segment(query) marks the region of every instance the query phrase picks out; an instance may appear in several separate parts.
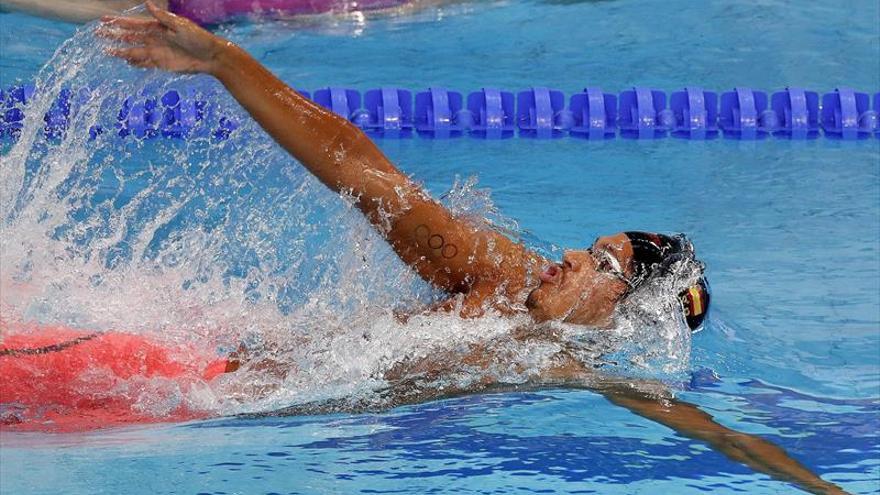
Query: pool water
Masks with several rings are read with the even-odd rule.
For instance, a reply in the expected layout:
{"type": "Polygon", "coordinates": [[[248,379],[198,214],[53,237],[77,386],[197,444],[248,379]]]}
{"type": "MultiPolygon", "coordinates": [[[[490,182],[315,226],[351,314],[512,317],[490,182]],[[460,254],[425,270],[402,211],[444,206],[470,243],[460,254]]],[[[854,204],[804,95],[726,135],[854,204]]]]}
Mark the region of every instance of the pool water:
{"type": "MultiPolygon", "coordinates": [[[[766,140],[761,142],[661,140],[654,142],[514,139],[505,141],[412,139],[379,143],[389,157],[438,196],[453,189],[455,179],[476,176],[498,210],[532,238],[561,246],[586,246],[598,235],[633,229],[688,233],[707,266],[713,290],[713,312],[706,328],[691,339],[689,362],[674,362],[672,373],[649,367],[647,373],[665,377],[681,399],[698,405],[726,426],[772,440],[821,476],[853,493],[880,493],[880,139],[856,142],[766,140]]],[[[367,414],[233,418],[67,434],[2,432],[0,493],[516,493],[790,493],[797,489],[739,465],[707,447],[582,390],[552,389],[469,396],[367,414]]],[[[636,85],[674,90],[689,84],[722,91],[741,84],[773,92],[790,84],[824,92],[843,84],[873,94],[880,88],[880,6],[875,2],[657,2],[649,1],[529,1],[459,2],[406,15],[237,24],[218,28],[293,86],[309,90],[335,84],[364,90],[389,84],[414,89],[440,85],[466,92],[490,85],[514,90],[547,85],[571,93],[589,85],[617,91],[636,85]]],[[[134,222],[164,208],[163,184],[178,188],[181,175],[195,174],[213,185],[185,207],[198,222],[210,223],[225,193],[244,191],[212,163],[251,152],[268,172],[238,166],[253,195],[224,227],[232,231],[262,207],[277,222],[275,251],[217,249],[230,259],[229,270],[245,273],[255,266],[287,282],[277,299],[289,316],[313,294],[347,303],[386,301],[381,288],[360,292],[328,282],[284,256],[336,246],[349,230],[361,236],[361,225],[331,196],[304,178],[266,137],[248,125],[220,154],[207,149],[181,150],[161,141],[94,152],[78,173],[96,178],[95,191],[111,196],[134,222]],[[180,173],[153,171],[149,165],[184,152],[188,160],[180,173]],[[90,175],[117,151],[128,160],[109,175],[90,175]],[[284,239],[304,239],[313,247],[299,251],[284,239]],[[286,173],[308,193],[287,190],[286,173]]],[[[44,292],[39,304],[10,293],[0,298],[40,320],[142,328],[161,320],[167,300],[147,294],[163,287],[143,272],[127,273],[111,260],[132,258],[131,251],[108,249],[99,269],[86,264],[85,275],[143,281],[142,306],[100,313],[87,301],[97,293],[44,292]]],[[[76,27],[17,14],[0,14],[0,85],[32,80],[76,27]]],[[[336,258],[335,277],[362,276],[382,287],[408,284],[386,260],[390,282],[373,268],[345,270],[336,258]]],[[[52,251],[59,241],[4,228],[4,233],[52,251]]],[[[286,406],[283,395],[240,411],[222,408],[221,412],[266,412],[286,406]]],[[[111,64],[126,89],[142,86],[137,72],[111,64]]],[[[96,215],[89,205],[65,215],[65,226],[96,215]]],[[[345,389],[344,373],[315,384],[345,389]]],[[[7,145],[2,166],[24,163],[7,145]]],[[[373,246],[370,260],[388,255],[373,246]]],[[[142,246],[144,256],[161,249],[142,246]]]]}

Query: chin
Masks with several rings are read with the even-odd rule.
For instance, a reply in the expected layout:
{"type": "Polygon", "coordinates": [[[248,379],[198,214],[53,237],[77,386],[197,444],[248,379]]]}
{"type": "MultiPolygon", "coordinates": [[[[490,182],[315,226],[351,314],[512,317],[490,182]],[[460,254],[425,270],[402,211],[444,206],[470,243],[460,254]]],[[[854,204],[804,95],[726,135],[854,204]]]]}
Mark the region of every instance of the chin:
{"type": "Polygon", "coordinates": [[[529,294],[524,304],[525,304],[526,308],[530,310],[536,309],[538,306],[537,300],[538,298],[536,293],[540,289],[535,287],[529,294]]]}

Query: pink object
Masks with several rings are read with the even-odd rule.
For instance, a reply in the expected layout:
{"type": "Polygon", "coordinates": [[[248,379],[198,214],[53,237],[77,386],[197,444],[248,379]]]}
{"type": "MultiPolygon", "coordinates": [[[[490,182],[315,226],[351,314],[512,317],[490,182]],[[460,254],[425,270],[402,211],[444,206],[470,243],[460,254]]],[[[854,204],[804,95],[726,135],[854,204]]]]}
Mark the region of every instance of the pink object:
{"type": "Polygon", "coordinates": [[[215,378],[226,371],[227,361],[203,350],[187,345],[168,346],[142,336],[115,332],[90,333],[57,326],[10,326],[0,323],[0,429],[79,431],[136,423],[181,421],[206,417],[209,412],[194,409],[178,396],[215,378]],[[144,400],[166,405],[155,409],[143,404],[144,400]]]}
{"type": "Polygon", "coordinates": [[[405,4],[409,0],[251,0],[169,0],[169,10],[174,13],[188,18],[200,24],[211,24],[223,22],[239,16],[252,15],[289,15],[318,14],[333,11],[347,12],[388,8],[405,4]]]}

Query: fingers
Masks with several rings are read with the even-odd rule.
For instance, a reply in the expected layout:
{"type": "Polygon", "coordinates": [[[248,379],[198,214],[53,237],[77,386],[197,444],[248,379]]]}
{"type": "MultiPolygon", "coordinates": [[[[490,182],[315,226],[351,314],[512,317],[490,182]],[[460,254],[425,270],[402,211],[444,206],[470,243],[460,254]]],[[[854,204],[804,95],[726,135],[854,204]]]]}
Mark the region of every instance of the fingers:
{"type": "Polygon", "coordinates": [[[145,2],[148,11],[158,22],[169,29],[176,31],[182,19],[176,15],[157,7],[152,1],[148,0],[145,2]]]}
{"type": "Polygon", "coordinates": [[[159,44],[155,35],[150,33],[139,33],[117,32],[108,32],[98,31],[95,35],[110,40],[120,42],[125,44],[139,46],[154,45],[159,44]]]}
{"type": "Polygon", "coordinates": [[[134,64],[143,60],[145,60],[146,56],[142,48],[108,48],[104,51],[109,55],[122,59],[131,64],[134,64]]]}
{"type": "Polygon", "coordinates": [[[109,27],[134,30],[141,29],[152,29],[161,28],[161,23],[156,20],[152,19],[130,17],[108,16],[101,17],[101,27],[109,27]]]}
{"type": "Polygon", "coordinates": [[[151,42],[155,42],[165,29],[164,27],[157,25],[157,26],[139,30],[116,29],[102,26],[95,30],[95,35],[102,38],[129,44],[140,45],[147,44],[151,42]]]}
{"type": "Polygon", "coordinates": [[[105,50],[108,54],[124,60],[134,66],[142,68],[155,68],[158,66],[151,56],[148,48],[144,47],[133,47],[129,48],[112,48],[105,50]]]}
{"type": "Polygon", "coordinates": [[[168,29],[156,20],[152,19],[111,16],[104,16],[100,25],[95,30],[96,36],[114,41],[137,45],[143,45],[157,40],[168,29]]]}

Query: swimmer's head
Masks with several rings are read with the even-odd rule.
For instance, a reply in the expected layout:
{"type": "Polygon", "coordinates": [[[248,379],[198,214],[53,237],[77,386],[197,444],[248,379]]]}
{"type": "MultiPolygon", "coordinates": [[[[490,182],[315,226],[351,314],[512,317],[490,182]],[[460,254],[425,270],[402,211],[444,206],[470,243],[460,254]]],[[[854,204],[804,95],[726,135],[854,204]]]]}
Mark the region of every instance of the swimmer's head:
{"type": "Polygon", "coordinates": [[[561,263],[550,265],[540,274],[541,284],[529,296],[526,303],[531,315],[538,321],[555,320],[594,326],[607,326],[611,324],[615,307],[630,294],[649,282],[672,274],[673,269],[680,263],[692,263],[700,271],[698,278],[678,295],[684,318],[691,330],[697,330],[707,315],[710,297],[708,285],[702,274],[702,264],[696,261],[691,243],[682,235],[673,237],[645,232],[626,232],[600,238],[588,250],[566,251],[561,263]]]}

